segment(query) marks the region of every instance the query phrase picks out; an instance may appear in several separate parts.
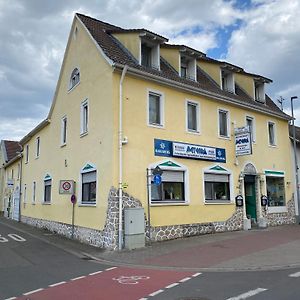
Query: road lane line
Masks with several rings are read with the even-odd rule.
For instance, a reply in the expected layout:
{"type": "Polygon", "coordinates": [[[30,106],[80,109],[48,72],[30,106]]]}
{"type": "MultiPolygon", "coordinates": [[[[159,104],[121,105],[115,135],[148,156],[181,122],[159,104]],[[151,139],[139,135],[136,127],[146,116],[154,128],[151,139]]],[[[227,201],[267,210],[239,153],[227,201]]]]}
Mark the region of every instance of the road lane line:
{"type": "Polygon", "coordinates": [[[43,290],[43,288],[40,288],[35,290],[25,293],[22,294],[26,296],[29,295],[43,290]]]}
{"type": "Polygon", "coordinates": [[[295,277],[293,278],[300,277],[300,272],[298,272],[288,275],[290,277],[295,277]]]}
{"type": "Polygon", "coordinates": [[[118,267],[113,267],[105,269],[105,271],[108,271],[116,269],[118,267]]]}
{"type": "Polygon", "coordinates": [[[182,279],[178,282],[181,282],[182,283],[187,281],[191,279],[191,277],[187,277],[182,279]]]}
{"type": "Polygon", "coordinates": [[[16,297],[13,297],[5,299],[6,300],[13,300],[18,299],[16,297]]]}
{"type": "Polygon", "coordinates": [[[53,284],[49,285],[49,287],[53,287],[64,284],[65,283],[67,282],[63,281],[61,282],[60,282],[53,284]]]}
{"type": "Polygon", "coordinates": [[[174,283],[172,284],[171,284],[165,287],[167,289],[169,289],[178,285],[180,283],[174,283]]]}
{"type": "Polygon", "coordinates": [[[70,280],[73,281],[81,279],[87,277],[85,276],[81,276],[77,277],[70,280]]]}
{"type": "Polygon", "coordinates": [[[159,289],[161,290],[158,290],[148,295],[151,296],[152,296],[152,297],[157,295],[163,292],[165,290],[159,289]]]}
{"type": "Polygon", "coordinates": [[[258,294],[267,290],[268,289],[262,288],[256,288],[258,289],[248,291],[248,292],[242,294],[235,297],[228,298],[227,300],[243,300],[258,294]]]}
{"type": "Polygon", "coordinates": [[[192,277],[196,277],[202,274],[203,273],[196,273],[192,275],[192,277]]]}
{"type": "Polygon", "coordinates": [[[104,271],[96,271],[98,272],[94,272],[89,274],[90,276],[102,273],[104,271]]]}

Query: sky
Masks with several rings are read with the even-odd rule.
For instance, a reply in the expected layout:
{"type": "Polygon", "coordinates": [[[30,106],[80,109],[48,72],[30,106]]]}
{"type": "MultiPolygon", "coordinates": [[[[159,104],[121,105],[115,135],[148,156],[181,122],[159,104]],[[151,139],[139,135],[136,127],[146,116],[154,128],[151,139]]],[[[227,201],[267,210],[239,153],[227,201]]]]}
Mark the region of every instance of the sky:
{"type": "Polygon", "coordinates": [[[243,68],[248,72],[258,74],[272,79],[273,83],[267,85],[267,94],[279,105],[277,99],[283,96],[284,111],[290,115],[290,98],[297,95],[299,100],[294,100],[294,109],[296,124],[300,126],[300,81],[298,71],[300,67],[300,0],[180,0],[111,0],[107,1],[101,0],[53,0],[49,1],[33,0],[0,0],[0,139],[19,140],[46,118],[52,102],[71,25],[75,13],[79,12],[124,28],[145,28],[168,38],[171,44],[183,44],[204,52],[210,57],[230,62],[243,68]]]}

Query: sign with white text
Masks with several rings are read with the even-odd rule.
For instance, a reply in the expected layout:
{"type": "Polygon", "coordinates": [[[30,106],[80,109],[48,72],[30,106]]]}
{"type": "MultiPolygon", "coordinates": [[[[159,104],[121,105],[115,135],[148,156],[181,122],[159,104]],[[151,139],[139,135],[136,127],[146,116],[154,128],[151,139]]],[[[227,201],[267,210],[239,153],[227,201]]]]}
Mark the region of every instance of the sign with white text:
{"type": "Polygon", "coordinates": [[[252,149],[251,134],[248,126],[243,127],[237,128],[235,130],[235,148],[236,156],[251,155],[252,153],[252,149]]]}

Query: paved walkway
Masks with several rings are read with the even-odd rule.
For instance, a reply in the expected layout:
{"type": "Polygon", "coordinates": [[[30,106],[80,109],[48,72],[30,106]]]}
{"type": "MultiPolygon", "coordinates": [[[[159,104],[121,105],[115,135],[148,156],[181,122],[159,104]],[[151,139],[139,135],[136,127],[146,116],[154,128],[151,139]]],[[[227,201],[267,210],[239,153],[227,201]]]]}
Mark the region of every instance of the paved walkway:
{"type": "Polygon", "coordinates": [[[50,233],[44,230],[37,229],[24,224],[9,220],[1,217],[0,222],[10,226],[44,240],[74,254],[87,259],[92,258],[115,265],[129,265],[170,269],[191,270],[222,271],[243,270],[267,270],[292,267],[300,267],[300,225],[288,225],[268,228],[263,230],[256,230],[220,233],[187,238],[164,242],[154,243],[142,249],[115,251],[105,251],[101,249],[85,245],[50,233]]]}

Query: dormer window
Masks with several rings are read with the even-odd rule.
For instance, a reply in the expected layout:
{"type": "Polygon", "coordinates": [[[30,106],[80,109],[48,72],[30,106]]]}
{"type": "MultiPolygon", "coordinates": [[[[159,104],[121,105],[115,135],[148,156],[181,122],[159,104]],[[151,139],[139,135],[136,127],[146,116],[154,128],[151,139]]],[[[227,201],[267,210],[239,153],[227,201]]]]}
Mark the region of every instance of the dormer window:
{"type": "Polygon", "coordinates": [[[141,57],[140,61],[141,65],[147,68],[149,68],[160,69],[160,57],[159,44],[155,43],[152,41],[148,40],[145,38],[146,39],[141,39],[141,57]]]}
{"type": "Polygon", "coordinates": [[[254,85],[255,87],[255,100],[259,102],[265,103],[265,98],[264,83],[257,82],[256,81],[254,85]]]}
{"type": "Polygon", "coordinates": [[[230,93],[235,93],[235,91],[234,76],[232,72],[226,70],[222,70],[221,72],[222,84],[222,89],[225,91],[232,92],[230,93]]]}
{"type": "Polygon", "coordinates": [[[180,63],[180,76],[183,78],[191,79],[192,80],[196,80],[196,60],[195,58],[186,56],[181,54],[180,63]]]}
{"type": "Polygon", "coordinates": [[[80,81],[80,73],[78,68],[76,68],[72,71],[69,84],[69,90],[70,90],[76,86],[80,81]]]}

